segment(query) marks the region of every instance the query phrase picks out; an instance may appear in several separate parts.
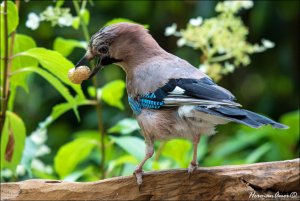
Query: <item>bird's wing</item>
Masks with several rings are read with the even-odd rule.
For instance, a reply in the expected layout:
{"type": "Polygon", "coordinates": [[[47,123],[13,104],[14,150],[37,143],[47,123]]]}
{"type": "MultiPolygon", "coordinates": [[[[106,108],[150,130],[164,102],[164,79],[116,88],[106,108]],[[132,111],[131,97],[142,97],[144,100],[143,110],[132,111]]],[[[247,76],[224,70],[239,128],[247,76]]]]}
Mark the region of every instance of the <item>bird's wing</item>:
{"type": "Polygon", "coordinates": [[[159,88],[155,91],[144,95],[139,95],[139,102],[143,108],[156,108],[172,106],[191,105],[218,105],[237,106],[241,105],[235,102],[234,103],[235,98],[229,91],[215,84],[209,77],[204,77],[200,79],[189,79],[185,78],[175,79],[171,79],[163,86],[159,88]]]}
{"type": "Polygon", "coordinates": [[[287,129],[287,126],[276,122],[268,118],[250,111],[240,108],[240,104],[234,102],[235,98],[229,91],[217,85],[208,77],[204,77],[200,79],[187,79],[183,78],[179,79],[170,79],[164,86],[159,88],[154,92],[139,96],[137,102],[130,98],[129,97],[129,102],[133,110],[136,114],[139,114],[143,108],[152,109],[160,109],[160,108],[176,106],[182,108],[181,115],[189,117],[194,116],[201,117],[204,113],[227,120],[244,124],[251,127],[258,128],[264,125],[270,125],[276,128],[287,129]],[[190,109],[192,109],[193,113],[190,113],[190,109]]]}

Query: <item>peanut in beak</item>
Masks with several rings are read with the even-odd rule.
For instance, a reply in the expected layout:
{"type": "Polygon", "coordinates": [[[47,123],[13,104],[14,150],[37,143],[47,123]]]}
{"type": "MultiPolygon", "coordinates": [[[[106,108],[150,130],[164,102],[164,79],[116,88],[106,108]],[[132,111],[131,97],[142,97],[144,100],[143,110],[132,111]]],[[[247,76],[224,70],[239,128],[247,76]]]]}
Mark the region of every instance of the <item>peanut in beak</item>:
{"type": "Polygon", "coordinates": [[[78,67],[70,69],[68,73],[68,77],[71,82],[75,84],[80,84],[83,82],[81,81],[87,80],[90,76],[91,72],[88,66],[78,66],[78,67]]]}

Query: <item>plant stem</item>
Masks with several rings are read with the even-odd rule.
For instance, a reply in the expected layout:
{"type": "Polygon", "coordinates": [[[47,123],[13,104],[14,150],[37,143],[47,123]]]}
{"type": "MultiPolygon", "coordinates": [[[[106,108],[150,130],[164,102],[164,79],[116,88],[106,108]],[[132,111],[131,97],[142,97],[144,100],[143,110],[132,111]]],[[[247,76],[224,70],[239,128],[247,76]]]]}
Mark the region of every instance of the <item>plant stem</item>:
{"type": "Polygon", "coordinates": [[[3,77],[3,81],[2,92],[1,107],[0,126],[0,132],[2,136],[2,132],[5,120],[7,107],[8,91],[8,89],[7,88],[9,83],[8,82],[8,31],[7,12],[7,0],[4,0],[4,9],[3,13],[4,19],[4,30],[3,28],[4,34],[4,69],[2,77],[3,77]]]}
{"type": "MultiPolygon", "coordinates": [[[[1,120],[2,104],[2,78],[3,80],[2,75],[2,51],[0,51],[0,118],[1,120]]],[[[0,10],[0,47],[2,47],[2,36],[1,32],[2,34],[2,29],[3,27],[1,26],[2,22],[2,13],[0,10]]]]}
{"type": "Polygon", "coordinates": [[[88,42],[90,39],[90,35],[88,31],[87,25],[85,24],[84,19],[83,19],[81,14],[80,11],[81,10],[79,4],[77,0],[73,0],[73,4],[75,8],[76,12],[80,19],[80,23],[85,39],[88,42]]]}
{"type": "MultiPolygon", "coordinates": [[[[94,78],[92,80],[93,85],[95,89],[95,94],[96,94],[95,98],[96,104],[96,110],[98,121],[98,128],[100,136],[101,151],[102,155],[100,165],[100,170],[102,179],[106,178],[105,177],[105,136],[103,123],[102,112],[102,107],[101,100],[98,100],[97,97],[98,97],[97,93],[97,78],[95,75],[94,78]]],[[[86,41],[89,42],[90,38],[90,34],[89,34],[87,26],[79,11],[82,9],[84,9],[86,5],[86,1],[84,1],[83,0],[81,9],[80,8],[78,1],[74,0],[73,0],[73,4],[75,8],[76,12],[80,19],[81,28],[82,30],[86,41]]],[[[94,66],[94,62],[92,62],[93,67],[94,66]]]]}
{"type": "Polygon", "coordinates": [[[95,95],[96,93],[95,100],[97,104],[96,105],[96,111],[98,119],[98,129],[100,133],[101,152],[102,154],[100,165],[101,175],[103,180],[105,177],[105,138],[102,114],[102,107],[101,100],[99,100],[97,99],[98,95],[97,88],[96,89],[97,84],[97,80],[95,77],[92,81],[95,89],[95,95]]]}
{"type": "MultiPolygon", "coordinates": [[[[13,55],[14,44],[15,40],[16,30],[14,30],[11,34],[10,48],[10,52],[9,56],[10,54],[8,66],[9,71],[10,71],[11,63],[12,65],[12,60],[11,56],[13,55]]],[[[15,4],[17,8],[17,11],[19,11],[20,4],[20,0],[15,0],[15,4]]]]}
{"type": "Polygon", "coordinates": [[[233,57],[232,56],[232,55],[228,53],[229,54],[225,54],[221,56],[220,56],[213,57],[207,60],[210,62],[219,62],[227,60],[233,57]]]}
{"type": "Polygon", "coordinates": [[[83,2],[82,0],[81,10],[85,9],[86,7],[87,1],[85,0],[83,2]]]}
{"type": "MultiPolygon", "coordinates": [[[[16,30],[15,30],[11,33],[10,40],[11,38],[10,45],[10,51],[8,61],[8,76],[11,76],[11,69],[13,57],[13,53],[15,41],[16,30]]],[[[7,98],[7,105],[8,110],[13,110],[13,102],[16,92],[15,90],[11,92],[13,93],[9,93],[9,96],[7,98]],[[8,101],[10,100],[11,102],[8,101]]],[[[15,0],[15,4],[18,12],[19,14],[20,0],[15,0]]]]}

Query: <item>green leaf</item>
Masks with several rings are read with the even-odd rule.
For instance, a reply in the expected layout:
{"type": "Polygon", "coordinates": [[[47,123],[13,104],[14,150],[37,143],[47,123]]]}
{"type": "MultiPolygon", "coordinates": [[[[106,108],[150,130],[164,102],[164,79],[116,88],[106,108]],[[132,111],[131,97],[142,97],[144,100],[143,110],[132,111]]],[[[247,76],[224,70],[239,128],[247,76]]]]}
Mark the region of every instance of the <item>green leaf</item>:
{"type": "MultiPolygon", "coordinates": [[[[115,18],[107,22],[104,26],[108,26],[114,24],[124,22],[139,24],[139,23],[137,23],[129,19],[123,18],[115,18]]],[[[149,25],[145,24],[141,24],[139,25],[143,25],[147,30],[149,27],[149,25]]]]}
{"type": "Polygon", "coordinates": [[[64,0],[58,0],[60,1],[56,1],[55,7],[60,7],[64,4],[64,0]]]}
{"type": "Polygon", "coordinates": [[[110,137],[114,142],[124,150],[133,156],[140,161],[144,158],[145,154],[145,149],[146,147],[144,141],[139,138],[130,136],[125,136],[123,137],[110,137]]]}
{"type": "Polygon", "coordinates": [[[97,88],[97,90],[95,87],[91,86],[90,85],[87,89],[87,91],[90,97],[95,98],[97,93],[97,100],[100,100],[102,95],[102,90],[101,88],[97,88]]]}
{"type": "Polygon", "coordinates": [[[284,138],[285,143],[288,145],[293,145],[299,141],[299,124],[300,118],[299,120],[300,115],[299,110],[298,110],[284,114],[280,119],[280,122],[284,124],[289,126],[289,128],[285,130],[279,130],[277,130],[282,132],[286,133],[281,136],[283,137],[282,140],[284,138]],[[289,136],[287,139],[287,135],[289,136]]]}
{"type": "MultiPolygon", "coordinates": [[[[36,47],[36,44],[34,40],[29,36],[21,34],[16,34],[15,37],[13,52],[13,56],[14,55],[18,53],[23,52],[36,47]]],[[[26,57],[15,57],[12,62],[12,72],[23,67],[32,66],[37,66],[38,64],[38,63],[35,59],[26,57]]]]}
{"type": "Polygon", "coordinates": [[[187,167],[191,159],[188,159],[189,153],[192,147],[191,143],[189,141],[181,139],[176,139],[174,140],[168,141],[165,145],[162,151],[162,155],[170,158],[177,162],[177,164],[181,167],[187,167]]]}
{"type": "Polygon", "coordinates": [[[90,14],[88,10],[86,9],[82,9],[84,10],[80,10],[80,14],[82,18],[84,21],[85,25],[88,25],[90,20],[90,14]]]}
{"type": "Polygon", "coordinates": [[[264,132],[263,128],[260,128],[259,130],[251,128],[247,128],[246,126],[240,126],[239,130],[236,135],[236,136],[225,142],[221,142],[215,149],[214,147],[214,153],[213,151],[212,156],[216,157],[223,158],[229,155],[240,151],[251,145],[256,143],[259,140],[268,135],[268,133],[264,132]]]}
{"type": "Polygon", "coordinates": [[[108,167],[107,173],[108,172],[110,172],[117,167],[121,165],[128,164],[128,163],[133,164],[137,164],[138,162],[133,156],[129,155],[124,155],[120,157],[115,160],[109,162],[108,167]]]}
{"type": "MultiPolygon", "coordinates": [[[[8,106],[8,110],[13,111],[14,101],[17,93],[16,93],[17,91],[13,85],[11,85],[11,89],[9,97],[8,106]]],[[[0,94],[1,96],[1,92],[0,94]]]]}
{"type": "Polygon", "coordinates": [[[299,110],[298,110],[284,114],[280,119],[280,122],[288,126],[289,126],[289,128],[284,130],[280,129],[272,129],[272,130],[267,133],[269,133],[268,137],[276,144],[279,150],[281,157],[279,156],[282,160],[289,159],[296,157],[297,157],[297,153],[294,151],[298,144],[299,140],[299,110]]]}
{"type": "Polygon", "coordinates": [[[97,141],[87,138],[78,138],[64,145],[59,149],[57,154],[54,159],[54,163],[55,169],[61,179],[68,175],[75,169],[77,165],[86,159],[93,149],[93,148],[97,146],[97,141]]]}
{"type": "Polygon", "coordinates": [[[90,85],[87,89],[88,95],[93,98],[96,96],[96,92],[95,87],[91,86],[90,85]]]}
{"type": "Polygon", "coordinates": [[[108,130],[108,133],[120,133],[124,135],[129,134],[135,131],[140,129],[140,128],[136,120],[132,118],[128,118],[120,121],[115,125],[108,130]]]}
{"type": "MultiPolygon", "coordinates": [[[[17,8],[15,4],[11,1],[7,1],[7,11],[8,29],[8,34],[9,34],[14,31],[17,27],[19,22],[19,17],[17,8]]],[[[2,36],[4,29],[3,31],[4,23],[4,3],[3,1],[0,5],[1,19],[1,36],[2,36]]]]}
{"type": "Polygon", "coordinates": [[[110,82],[103,87],[101,91],[102,91],[102,95],[101,97],[108,105],[116,107],[122,110],[124,110],[124,105],[123,105],[121,100],[123,96],[125,87],[125,82],[122,80],[117,80],[110,82]]]}
{"type": "Polygon", "coordinates": [[[208,148],[208,136],[206,135],[202,135],[200,139],[200,142],[198,144],[197,159],[202,161],[204,157],[207,152],[208,148]]]}
{"type": "MultiPolygon", "coordinates": [[[[36,43],[35,42],[31,37],[21,34],[16,34],[15,37],[13,52],[13,55],[17,55],[16,54],[27,50],[36,47],[36,43]]],[[[37,66],[38,64],[37,60],[33,58],[27,57],[15,57],[12,61],[12,72],[13,72],[21,68],[31,66],[37,66]]],[[[15,90],[15,87],[20,86],[25,89],[25,91],[29,92],[28,87],[26,81],[28,74],[22,73],[24,74],[19,74],[12,77],[10,80],[14,88],[11,90],[15,90]]]]}
{"type": "Polygon", "coordinates": [[[19,70],[18,73],[27,72],[34,72],[38,74],[48,81],[68,102],[72,107],[73,108],[76,115],[79,119],[79,115],[76,107],[77,107],[75,99],[73,97],[65,86],[55,77],[46,71],[42,69],[34,67],[28,67],[19,70]]]}
{"type": "Polygon", "coordinates": [[[86,168],[85,169],[76,171],[71,173],[71,174],[66,176],[64,179],[64,181],[74,182],[78,180],[80,178],[87,174],[93,174],[94,168],[93,166],[90,166],[86,168]]]}
{"type": "Polygon", "coordinates": [[[51,174],[46,173],[35,169],[33,169],[32,172],[33,172],[34,178],[36,178],[48,180],[57,180],[59,179],[55,176],[51,174]]]}
{"type": "MultiPolygon", "coordinates": [[[[72,109],[73,107],[73,105],[67,102],[68,103],[61,103],[54,106],[50,115],[51,121],[52,122],[54,121],[66,112],[72,109]]],[[[88,105],[92,105],[92,102],[88,100],[79,100],[75,99],[77,107],[80,106],[88,105]]]]}
{"type": "Polygon", "coordinates": [[[82,90],[80,86],[80,85],[73,84],[68,78],[68,73],[69,69],[73,68],[74,66],[70,61],[65,58],[59,53],[55,51],[50,50],[43,48],[32,48],[25,52],[20,53],[19,55],[22,56],[29,56],[34,58],[37,59],[42,66],[49,71],[54,75],[59,78],[62,82],[72,87],[77,93],[80,97],[84,97],[82,90]]]}
{"type": "Polygon", "coordinates": [[[6,168],[8,168],[15,172],[17,166],[19,163],[21,159],[25,143],[26,133],[26,129],[24,124],[21,118],[16,115],[15,113],[8,111],[6,113],[6,118],[1,139],[1,169],[6,168]]]}
{"type": "Polygon", "coordinates": [[[78,132],[77,132],[73,134],[73,137],[76,138],[88,138],[96,140],[99,140],[100,138],[100,132],[96,130],[83,130],[78,132]]]}
{"type": "Polygon", "coordinates": [[[87,45],[86,42],[79,41],[77,40],[69,39],[65,39],[61,37],[57,37],[54,42],[53,49],[58,52],[62,54],[62,55],[66,57],[70,55],[74,49],[74,48],[78,47],[81,48],[86,49],[87,45]]]}
{"type": "Polygon", "coordinates": [[[246,163],[253,163],[258,162],[259,158],[269,151],[272,147],[270,142],[267,142],[256,149],[249,155],[248,155],[246,159],[246,163]]]}
{"type": "Polygon", "coordinates": [[[72,27],[77,30],[79,28],[80,24],[80,18],[79,17],[75,17],[73,20],[72,27]]]}
{"type": "Polygon", "coordinates": [[[130,163],[126,163],[128,164],[124,164],[124,166],[122,168],[121,176],[125,176],[132,175],[133,170],[136,168],[136,167],[137,166],[130,163]]]}

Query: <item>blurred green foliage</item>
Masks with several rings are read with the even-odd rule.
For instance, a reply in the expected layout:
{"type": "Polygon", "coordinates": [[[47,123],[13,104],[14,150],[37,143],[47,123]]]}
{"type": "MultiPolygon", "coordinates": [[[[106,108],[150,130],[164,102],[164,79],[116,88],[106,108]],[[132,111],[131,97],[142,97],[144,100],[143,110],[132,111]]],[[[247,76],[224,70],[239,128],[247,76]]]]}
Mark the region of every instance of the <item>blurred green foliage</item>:
{"type": "MultiPolygon", "coordinates": [[[[112,66],[106,67],[98,76],[96,83],[86,82],[81,87],[70,82],[67,77],[67,72],[83,55],[88,42],[80,29],[80,24],[87,27],[91,34],[107,24],[125,18],[139,23],[149,25],[150,32],[163,48],[189,61],[195,66],[199,66],[201,53],[193,49],[176,47],[176,39],[171,37],[166,38],[163,34],[166,27],[174,22],[180,27],[184,27],[189,20],[198,16],[211,17],[215,15],[214,10],[217,2],[211,1],[93,1],[93,5],[85,1],[80,2],[80,13],[76,12],[73,1],[32,1],[20,3],[19,14],[14,3],[8,0],[8,30],[10,34],[16,29],[11,75],[9,79],[11,92],[6,120],[1,139],[1,181],[9,181],[36,178],[62,179],[70,181],[94,181],[100,178],[132,174],[134,168],[144,156],[145,145],[139,132],[139,128],[127,103],[124,79],[125,75],[120,68],[112,66]],[[43,13],[50,5],[58,11],[67,8],[67,19],[72,21],[72,25],[55,17],[55,24],[50,20],[40,20],[38,30],[32,31],[25,26],[29,13],[43,13]],[[103,128],[100,134],[95,105],[101,101],[102,106],[103,128]],[[104,143],[105,155],[101,142],[101,138],[104,143]],[[13,141],[15,146],[9,146],[13,141]],[[105,171],[100,171],[102,166],[105,171]]],[[[254,129],[242,125],[232,124],[219,127],[219,134],[211,137],[203,136],[198,146],[198,158],[201,166],[209,166],[229,164],[238,164],[290,159],[298,157],[300,149],[299,142],[299,45],[299,2],[286,1],[266,2],[257,1],[252,10],[240,11],[239,15],[250,31],[247,40],[254,42],[266,37],[275,43],[276,47],[262,54],[251,56],[252,62],[248,68],[240,68],[233,74],[225,76],[219,84],[232,91],[245,108],[268,115],[274,119],[289,126],[289,130],[276,130],[269,127],[254,129]]],[[[167,142],[155,142],[156,154],[145,164],[145,170],[176,168],[187,168],[192,156],[192,145],[188,140],[176,139],[167,142]]],[[[3,44],[3,29],[1,29],[1,53],[4,49],[3,44]]],[[[2,72],[3,61],[1,61],[1,84],[3,80],[2,72]]],[[[1,14],[3,9],[3,4],[1,4],[1,14]]],[[[0,24],[3,28],[3,19],[0,24]]]]}

